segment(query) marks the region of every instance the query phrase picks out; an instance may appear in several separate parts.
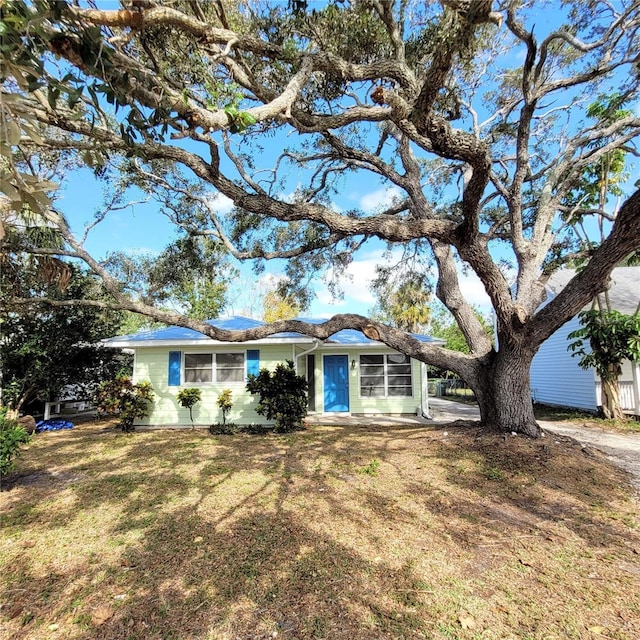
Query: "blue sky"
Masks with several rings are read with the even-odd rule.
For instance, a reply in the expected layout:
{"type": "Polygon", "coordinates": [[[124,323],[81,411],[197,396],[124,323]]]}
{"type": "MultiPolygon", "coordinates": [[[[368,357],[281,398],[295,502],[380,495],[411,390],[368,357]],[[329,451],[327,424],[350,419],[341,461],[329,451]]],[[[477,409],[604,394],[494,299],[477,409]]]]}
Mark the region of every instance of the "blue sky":
{"type": "MultiPolygon", "coordinates": [[[[140,202],[141,196],[134,196],[132,204],[124,209],[111,212],[90,234],[85,246],[96,258],[103,258],[112,250],[159,252],[176,236],[176,229],[158,211],[158,205],[154,201],[140,202]]],[[[341,281],[344,297],[338,301],[333,299],[326,284],[319,280],[313,284],[316,296],[308,315],[325,316],[345,312],[367,313],[375,303],[369,285],[385,247],[380,243],[372,242],[359,252],[347,270],[347,277],[341,281]]],[[[101,187],[89,169],[70,174],[58,194],[60,208],[67,216],[74,231],[81,234],[84,223],[91,222],[95,214],[102,206],[101,187]]],[[[341,210],[358,207],[371,213],[393,197],[394,191],[385,189],[371,177],[346,183],[335,200],[335,206],[341,210]]],[[[255,299],[255,293],[265,288],[273,277],[278,277],[281,267],[276,263],[268,266],[259,283],[248,265],[241,268],[241,275],[236,292],[232,292],[232,301],[228,313],[259,313],[259,309],[251,309],[250,300],[255,299]]],[[[474,274],[461,275],[463,293],[469,302],[486,311],[491,307],[483,287],[474,274]]],[[[538,36],[549,29],[558,19],[556,12],[541,12],[535,31],[538,36]]],[[[270,147],[280,145],[271,140],[268,144],[270,151],[265,153],[264,166],[271,166],[268,161],[276,154],[270,147]]],[[[511,51],[510,63],[515,65],[524,54],[524,49],[511,51]]],[[[219,206],[221,213],[230,210],[232,203],[220,195],[219,206]]],[[[296,180],[304,180],[304,175],[292,175],[286,188],[293,192],[296,180]]]]}
{"type": "MultiPolygon", "coordinates": [[[[176,235],[176,229],[165,217],[158,213],[158,204],[152,200],[145,202],[143,194],[131,195],[131,204],[122,209],[110,212],[88,235],[85,247],[95,258],[102,259],[111,251],[159,253],[176,235]]],[[[334,299],[325,283],[317,279],[314,286],[316,296],[307,315],[318,317],[329,316],[339,313],[366,313],[376,304],[369,285],[385,248],[382,242],[371,242],[357,254],[340,283],[345,295],[340,299],[334,299]]],[[[102,209],[102,186],[87,168],[68,175],[57,194],[59,207],[66,215],[76,236],[81,236],[85,225],[92,222],[94,214],[102,209]]],[[[267,288],[282,271],[278,263],[268,263],[264,274],[258,277],[252,273],[250,264],[238,264],[241,274],[236,291],[231,292],[232,301],[227,312],[231,314],[259,314],[261,310],[255,307],[255,294],[267,288]]],[[[390,201],[395,193],[378,185],[368,188],[356,185],[341,194],[338,205],[345,208],[360,206],[364,211],[372,211],[390,201]]],[[[482,284],[471,274],[463,277],[463,292],[469,301],[488,310],[490,305],[482,284]]],[[[218,193],[219,212],[231,211],[232,202],[218,193]]]]}

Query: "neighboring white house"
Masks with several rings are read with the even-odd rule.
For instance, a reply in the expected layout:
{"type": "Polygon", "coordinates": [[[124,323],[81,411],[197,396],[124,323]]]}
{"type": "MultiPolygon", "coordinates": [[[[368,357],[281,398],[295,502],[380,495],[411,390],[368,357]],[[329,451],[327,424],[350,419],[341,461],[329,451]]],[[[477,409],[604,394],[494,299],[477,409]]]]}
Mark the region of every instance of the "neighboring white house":
{"type": "MultiPolygon", "coordinates": [[[[601,405],[600,382],[593,368],[585,370],[579,367],[579,357],[573,357],[568,349],[569,342],[568,335],[581,327],[577,315],[564,325],[542,344],[532,363],[531,370],[531,388],[534,401],[545,404],[569,407],[594,411],[601,405]]],[[[613,270],[611,277],[611,286],[608,293],[612,308],[626,314],[633,314],[637,311],[640,300],[640,267],[620,267],[613,270]]],[[[621,401],[624,412],[640,416],[640,363],[624,362],[620,379],[621,401]]],[[[568,283],[575,274],[574,270],[562,269],[552,275],[547,286],[547,302],[554,298],[568,283]]]]}
{"type": "MultiPolygon", "coordinates": [[[[292,359],[298,373],[305,376],[309,384],[309,414],[428,414],[427,377],[425,365],[364,336],[359,330],[342,330],[323,342],[297,333],[280,333],[261,340],[242,343],[219,342],[191,329],[176,326],[103,340],[105,346],[131,349],[134,353],[134,382],[150,381],[155,397],[150,415],[137,424],[158,425],[190,425],[189,412],[178,404],[177,397],[180,390],[189,386],[201,389],[202,399],[193,409],[195,424],[208,425],[221,421],[221,414],[215,400],[224,389],[232,390],[233,407],[227,419],[238,424],[247,424],[265,422],[254,410],[258,400],[245,389],[247,374],[257,374],[260,368],[272,369],[280,362],[292,359]]],[[[214,326],[229,330],[249,329],[263,325],[261,321],[240,317],[232,317],[208,321],[214,326]]],[[[428,336],[414,335],[419,341],[439,344],[444,341],[428,336]]],[[[306,319],[317,323],[321,320],[306,319]]]]}

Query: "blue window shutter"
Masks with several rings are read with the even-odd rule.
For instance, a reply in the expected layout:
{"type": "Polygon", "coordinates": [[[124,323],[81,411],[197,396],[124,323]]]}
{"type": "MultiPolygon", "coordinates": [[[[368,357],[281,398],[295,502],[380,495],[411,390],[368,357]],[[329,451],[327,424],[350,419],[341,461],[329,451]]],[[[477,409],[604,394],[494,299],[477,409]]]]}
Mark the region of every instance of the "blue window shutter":
{"type": "Polygon", "coordinates": [[[179,386],[181,382],[181,351],[170,351],[169,354],[168,377],[168,386],[179,386]]]}
{"type": "Polygon", "coordinates": [[[260,350],[247,350],[246,354],[247,364],[247,375],[253,374],[257,376],[259,374],[260,362],[260,350]]]}

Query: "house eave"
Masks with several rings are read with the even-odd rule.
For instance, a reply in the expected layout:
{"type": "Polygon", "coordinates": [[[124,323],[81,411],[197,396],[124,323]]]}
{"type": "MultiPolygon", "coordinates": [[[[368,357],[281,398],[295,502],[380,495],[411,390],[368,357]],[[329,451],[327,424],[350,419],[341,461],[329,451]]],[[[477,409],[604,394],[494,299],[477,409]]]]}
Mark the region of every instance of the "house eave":
{"type": "Polygon", "coordinates": [[[102,342],[104,346],[116,348],[134,348],[132,349],[167,347],[175,348],[179,347],[230,346],[246,344],[255,345],[290,344],[312,344],[314,339],[308,338],[297,338],[287,337],[285,338],[272,338],[239,342],[218,341],[216,340],[205,338],[190,340],[165,340],[127,341],[107,340],[102,342]]]}
{"type": "MultiPolygon", "coordinates": [[[[288,337],[284,338],[272,338],[241,342],[232,342],[218,341],[204,338],[200,339],[179,341],[171,340],[125,341],[106,340],[102,342],[103,346],[114,348],[133,349],[162,348],[208,347],[224,346],[228,347],[239,346],[244,344],[255,345],[276,345],[280,344],[303,345],[312,345],[315,341],[311,338],[303,337],[297,338],[288,337]]],[[[390,348],[381,342],[333,342],[329,340],[321,343],[321,349],[341,350],[357,348],[358,349],[371,349],[390,348]]],[[[435,340],[424,343],[442,347],[444,341],[435,340]]]]}

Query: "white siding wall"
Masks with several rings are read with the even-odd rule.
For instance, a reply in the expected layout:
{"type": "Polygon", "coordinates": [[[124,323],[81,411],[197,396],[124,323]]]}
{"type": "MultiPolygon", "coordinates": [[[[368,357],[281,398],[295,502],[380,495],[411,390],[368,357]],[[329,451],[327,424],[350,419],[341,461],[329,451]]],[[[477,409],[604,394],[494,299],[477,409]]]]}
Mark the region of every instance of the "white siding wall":
{"type": "Polygon", "coordinates": [[[545,404],[563,406],[595,411],[597,407],[596,403],[595,382],[593,369],[584,370],[578,366],[579,358],[573,357],[567,347],[569,343],[568,334],[580,327],[578,318],[573,318],[544,342],[533,360],[531,368],[531,389],[535,401],[545,404]]]}
{"type": "Polygon", "coordinates": [[[621,373],[620,380],[625,382],[629,382],[633,381],[633,363],[629,360],[624,360],[621,367],[621,373]]]}

